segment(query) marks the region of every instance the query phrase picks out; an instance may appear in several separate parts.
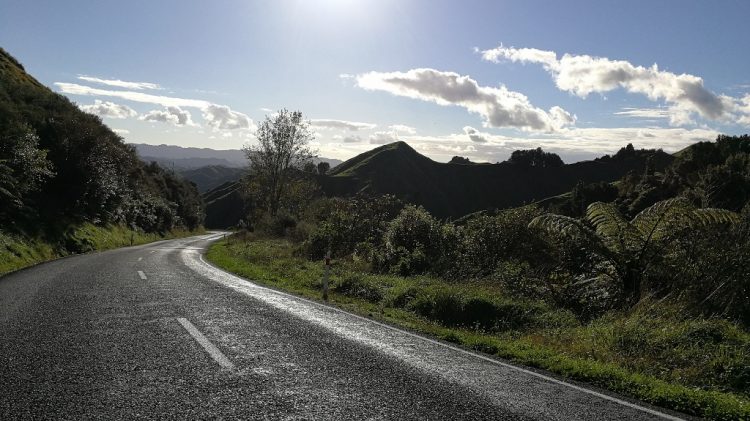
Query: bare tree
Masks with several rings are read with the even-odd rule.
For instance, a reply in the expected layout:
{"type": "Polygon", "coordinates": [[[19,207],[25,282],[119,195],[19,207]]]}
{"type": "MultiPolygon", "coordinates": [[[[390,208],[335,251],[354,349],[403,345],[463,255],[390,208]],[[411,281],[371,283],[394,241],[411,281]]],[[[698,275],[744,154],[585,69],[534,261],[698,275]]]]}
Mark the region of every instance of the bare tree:
{"type": "Polygon", "coordinates": [[[275,216],[285,196],[290,190],[290,186],[294,181],[295,172],[301,169],[315,157],[315,152],[309,148],[309,143],[314,137],[308,122],[304,120],[301,112],[282,109],[278,113],[266,117],[257,130],[258,144],[246,146],[244,151],[250,164],[250,190],[256,193],[258,201],[263,204],[271,215],[275,216]]]}

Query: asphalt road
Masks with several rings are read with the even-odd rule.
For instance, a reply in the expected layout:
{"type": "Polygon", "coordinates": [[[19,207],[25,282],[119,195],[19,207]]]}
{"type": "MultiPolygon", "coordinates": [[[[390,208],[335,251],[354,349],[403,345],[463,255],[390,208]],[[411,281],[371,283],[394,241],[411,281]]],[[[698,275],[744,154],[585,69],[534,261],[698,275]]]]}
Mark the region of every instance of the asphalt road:
{"type": "Polygon", "coordinates": [[[254,284],[205,264],[200,253],[215,234],[60,259],[0,278],[0,420],[23,419],[391,419],[606,420],[677,419],[674,414],[581,387],[350,314],[254,284]]]}

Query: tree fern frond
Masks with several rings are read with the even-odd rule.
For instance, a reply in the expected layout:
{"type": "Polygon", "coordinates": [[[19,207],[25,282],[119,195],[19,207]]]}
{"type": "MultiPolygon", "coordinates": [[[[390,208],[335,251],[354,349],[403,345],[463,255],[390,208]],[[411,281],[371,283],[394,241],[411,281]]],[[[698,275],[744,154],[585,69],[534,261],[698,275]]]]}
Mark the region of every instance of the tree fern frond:
{"type": "Polygon", "coordinates": [[[673,198],[658,202],[642,211],[633,219],[631,223],[642,235],[646,243],[656,240],[663,239],[682,229],[693,225],[695,216],[693,212],[695,207],[684,198],[673,198]]]}
{"type": "Polygon", "coordinates": [[[639,232],[626,220],[615,206],[611,203],[595,202],[588,206],[586,214],[586,218],[595,228],[598,235],[611,250],[618,252],[637,249],[641,246],[642,241],[642,237],[639,232]]]}
{"type": "Polygon", "coordinates": [[[542,231],[553,237],[568,239],[578,239],[583,238],[590,239],[595,237],[594,233],[581,221],[577,219],[561,215],[548,213],[536,217],[530,223],[528,227],[542,231]]]}
{"type": "Polygon", "coordinates": [[[728,225],[739,223],[741,219],[739,214],[725,209],[713,208],[706,208],[702,209],[697,209],[693,211],[693,223],[697,226],[703,226],[728,225]]]}

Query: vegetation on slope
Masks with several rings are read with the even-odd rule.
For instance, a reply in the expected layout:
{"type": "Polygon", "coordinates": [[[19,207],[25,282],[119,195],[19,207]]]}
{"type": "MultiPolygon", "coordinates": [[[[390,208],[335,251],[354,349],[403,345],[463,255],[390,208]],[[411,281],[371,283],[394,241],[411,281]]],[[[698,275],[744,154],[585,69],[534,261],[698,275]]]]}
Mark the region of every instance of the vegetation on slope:
{"type": "Polygon", "coordinates": [[[195,185],[154,164],[144,164],[137,156],[132,146],[128,146],[97,117],[83,112],[66,98],[49,90],[25,72],[23,67],[5,51],[0,48],[0,233],[18,239],[11,242],[24,249],[24,244],[43,244],[38,247],[31,246],[23,261],[51,255],[47,247],[51,247],[56,255],[79,251],[69,241],[71,232],[84,229],[90,225],[120,227],[145,233],[167,234],[174,231],[199,229],[203,221],[203,204],[195,185]]]}

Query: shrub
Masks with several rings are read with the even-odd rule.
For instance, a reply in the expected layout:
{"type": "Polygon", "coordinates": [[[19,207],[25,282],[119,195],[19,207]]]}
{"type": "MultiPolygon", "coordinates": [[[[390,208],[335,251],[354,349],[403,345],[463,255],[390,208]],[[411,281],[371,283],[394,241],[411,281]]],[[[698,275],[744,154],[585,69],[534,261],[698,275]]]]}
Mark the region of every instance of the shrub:
{"type": "Polygon", "coordinates": [[[333,257],[341,257],[354,253],[357,246],[362,243],[368,243],[374,246],[379,245],[388,222],[396,215],[403,205],[395,196],[385,195],[377,197],[360,196],[349,199],[323,199],[312,205],[307,217],[319,221],[316,229],[312,232],[304,245],[309,257],[314,259],[321,258],[330,250],[333,257]]]}
{"type": "Polygon", "coordinates": [[[280,209],[276,215],[264,214],[256,224],[256,230],[262,233],[273,236],[282,237],[287,236],[297,225],[297,220],[294,216],[282,209],[280,209]]]}
{"type": "Polygon", "coordinates": [[[700,229],[685,231],[668,251],[662,264],[650,272],[649,284],[677,295],[700,314],[709,315],[719,314],[750,326],[750,310],[747,305],[750,295],[750,218],[737,226],[711,229],[700,229]]]}
{"type": "Polygon", "coordinates": [[[529,229],[529,223],[541,212],[535,205],[502,211],[497,216],[481,216],[471,219],[463,226],[458,255],[458,265],[454,270],[457,275],[469,277],[482,277],[492,274],[501,262],[514,259],[519,260],[539,260],[540,253],[545,247],[536,234],[529,229]]]}
{"type": "Polygon", "coordinates": [[[360,298],[373,303],[378,303],[383,299],[384,295],[383,289],[374,283],[370,282],[361,274],[351,274],[342,278],[334,288],[335,291],[345,295],[360,298]]]}
{"type": "Polygon", "coordinates": [[[384,265],[393,272],[405,276],[423,273],[427,272],[434,263],[437,267],[444,261],[445,243],[443,236],[451,233],[450,229],[444,229],[439,222],[423,208],[410,205],[404,208],[398,216],[389,223],[384,235],[384,265]]]}

